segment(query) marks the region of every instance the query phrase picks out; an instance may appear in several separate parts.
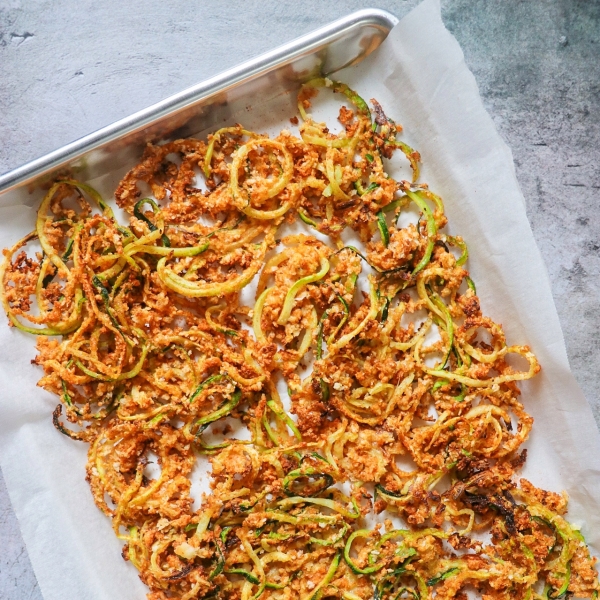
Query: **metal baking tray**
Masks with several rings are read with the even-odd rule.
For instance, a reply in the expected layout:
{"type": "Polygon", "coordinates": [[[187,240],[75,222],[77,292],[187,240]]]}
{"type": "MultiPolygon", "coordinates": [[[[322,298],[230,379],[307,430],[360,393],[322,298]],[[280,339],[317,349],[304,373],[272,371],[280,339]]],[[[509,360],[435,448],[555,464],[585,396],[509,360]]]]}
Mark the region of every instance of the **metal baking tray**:
{"type": "Polygon", "coordinates": [[[40,158],[0,176],[0,205],[10,205],[68,168],[81,180],[90,180],[105,174],[116,168],[134,164],[147,143],[189,136],[217,125],[250,105],[260,103],[298,88],[299,84],[317,75],[330,75],[341,69],[358,63],[380,46],[398,20],[391,13],[378,9],[363,9],[248,61],[86,136],[40,158]]]}

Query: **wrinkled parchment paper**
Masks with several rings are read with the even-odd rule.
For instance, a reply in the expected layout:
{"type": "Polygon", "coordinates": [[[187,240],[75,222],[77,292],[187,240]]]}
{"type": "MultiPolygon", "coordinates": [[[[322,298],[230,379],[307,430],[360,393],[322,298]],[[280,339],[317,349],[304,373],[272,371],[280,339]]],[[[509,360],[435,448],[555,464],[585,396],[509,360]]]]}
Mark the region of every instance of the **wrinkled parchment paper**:
{"type": "MultiPolygon", "coordinates": [[[[590,409],[569,369],[565,347],[545,268],[526,217],[524,201],[515,176],[511,152],[503,142],[483,106],[472,74],[468,70],[458,43],[442,24],[438,0],[426,0],[396,26],[380,49],[357,66],[336,75],[368,99],[376,97],[390,116],[405,126],[405,140],[421,152],[424,166],[421,179],[445,199],[450,233],[461,234],[468,243],[471,257],[468,266],[477,287],[484,312],[503,325],[510,344],[530,344],[544,369],[541,374],[521,386],[526,409],[536,420],[528,444],[529,458],[523,475],[539,486],[556,491],[566,489],[571,497],[569,519],[580,526],[596,555],[600,550],[600,437],[590,409]]],[[[120,557],[121,542],[116,539],[108,519],[96,508],[84,476],[87,446],[73,441],[58,433],[51,424],[51,413],[58,400],[35,386],[41,371],[29,364],[34,355],[33,337],[7,327],[4,317],[0,317],[0,377],[3,385],[0,400],[0,464],[42,593],[46,600],[131,600],[144,598],[146,590],[133,567],[120,557]]],[[[0,243],[7,247],[33,228],[38,197],[33,196],[18,205],[8,197],[0,199],[0,243]]],[[[279,111],[266,104],[236,118],[242,122],[268,120],[259,130],[275,132],[289,125],[294,99],[284,99],[279,111]]],[[[97,182],[102,191],[112,190],[121,172],[97,182]]]]}

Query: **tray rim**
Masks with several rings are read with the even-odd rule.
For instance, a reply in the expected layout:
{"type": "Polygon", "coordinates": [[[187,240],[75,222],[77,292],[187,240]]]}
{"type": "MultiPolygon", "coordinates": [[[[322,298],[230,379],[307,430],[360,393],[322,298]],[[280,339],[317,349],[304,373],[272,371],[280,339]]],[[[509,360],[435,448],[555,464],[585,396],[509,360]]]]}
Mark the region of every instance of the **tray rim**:
{"type": "Polygon", "coordinates": [[[351,13],[326,25],[239,64],[201,82],[172,95],[160,101],[62,146],[38,158],[0,175],[0,196],[31,183],[58,169],[62,168],[109,143],[158,123],[162,120],[213,95],[259,77],[299,57],[314,48],[332,43],[342,38],[350,30],[362,27],[373,26],[383,31],[383,40],[400,20],[384,9],[366,8],[351,13]]]}

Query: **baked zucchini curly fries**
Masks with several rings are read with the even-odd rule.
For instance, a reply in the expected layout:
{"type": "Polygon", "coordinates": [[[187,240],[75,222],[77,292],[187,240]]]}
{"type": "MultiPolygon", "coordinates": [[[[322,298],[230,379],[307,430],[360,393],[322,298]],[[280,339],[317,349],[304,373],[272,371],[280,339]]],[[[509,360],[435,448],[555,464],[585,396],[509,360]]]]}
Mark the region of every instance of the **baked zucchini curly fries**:
{"type": "Polygon", "coordinates": [[[465,267],[468,255],[465,240],[442,233],[447,221],[442,200],[419,180],[419,154],[398,138],[402,130],[373,99],[369,105],[344,84],[318,78],[303,86],[299,95],[300,139],[284,129],[275,140],[237,126],[220,129],[207,140],[185,139],[147,147],[141,162],[124,177],[115,193],[117,205],[130,215],[128,227],[118,222],[109,206],[91,186],[67,178],[53,183],[39,208],[35,230],[6,252],[1,272],[2,302],[12,326],[39,336],[36,362],[45,372],[38,385],[60,397],[53,421],[60,433],[89,444],[87,476],[97,506],[112,519],[115,533],[124,543],[123,557],[137,569],[153,600],[198,598],[312,600],[334,597],[348,600],[465,599],[470,589],[486,599],[597,598],[599,588],[594,562],[579,530],[565,520],[566,497],[514,479],[527,454],[520,450],[534,422],[524,409],[517,382],[531,378],[541,369],[529,347],[508,345],[501,326],[482,314],[475,287],[465,267]],[[338,115],[343,130],[336,136],[309,115],[311,99],[323,86],[346,97],[338,115]],[[210,456],[210,491],[194,511],[190,475],[199,452],[210,456]],[[387,175],[385,162],[400,150],[412,168],[412,181],[396,181],[387,175]],[[278,238],[278,229],[300,218],[305,233],[278,238]],[[243,305],[240,291],[257,280],[255,305],[243,305]],[[231,422],[248,429],[251,440],[231,439],[231,422]],[[418,222],[399,227],[397,219],[412,209],[421,214],[418,222]],[[292,418],[277,390],[278,381],[288,388],[292,418]],[[146,464],[155,456],[161,472],[151,477],[146,464]],[[362,249],[343,241],[349,232],[362,242],[362,249]],[[510,366],[510,355],[522,357],[523,371],[510,366]],[[34,241],[42,248],[28,257],[25,247],[34,241]],[[196,177],[204,179],[207,191],[195,188],[196,177]],[[388,516],[374,525],[372,514],[388,516]],[[362,272],[369,286],[361,291],[362,272]]]}

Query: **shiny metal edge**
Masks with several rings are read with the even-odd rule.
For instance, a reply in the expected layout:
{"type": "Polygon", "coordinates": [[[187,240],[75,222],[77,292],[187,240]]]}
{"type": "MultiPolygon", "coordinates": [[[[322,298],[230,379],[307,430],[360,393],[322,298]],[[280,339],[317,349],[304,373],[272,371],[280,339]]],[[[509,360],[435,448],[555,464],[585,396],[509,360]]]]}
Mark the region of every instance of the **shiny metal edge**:
{"type": "MultiPolygon", "coordinates": [[[[397,18],[387,11],[378,9],[362,9],[230,69],[98,130],[0,176],[0,196],[28,185],[30,189],[47,180],[56,172],[84,162],[87,157],[119,141],[125,142],[128,137],[148,131],[150,135],[137,137],[145,142],[164,138],[174,131],[181,130],[187,121],[175,115],[186,113],[188,122],[196,115],[193,110],[214,97],[222,103],[223,93],[292,64],[307,57],[313,58],[337,44],[342,44],[362,30],[373,30],[373,37],[363,49],[340,64],[334,64],[322,74],[330,74],[352,64],[356,64],[379,46],[398,22],[397,18]],[[161,122],[169,120],[176,123],[172,126],[160,127],[161,122]]],[[[302,81],[302,72],[286,75],[292,80],[302,81]]]]}

